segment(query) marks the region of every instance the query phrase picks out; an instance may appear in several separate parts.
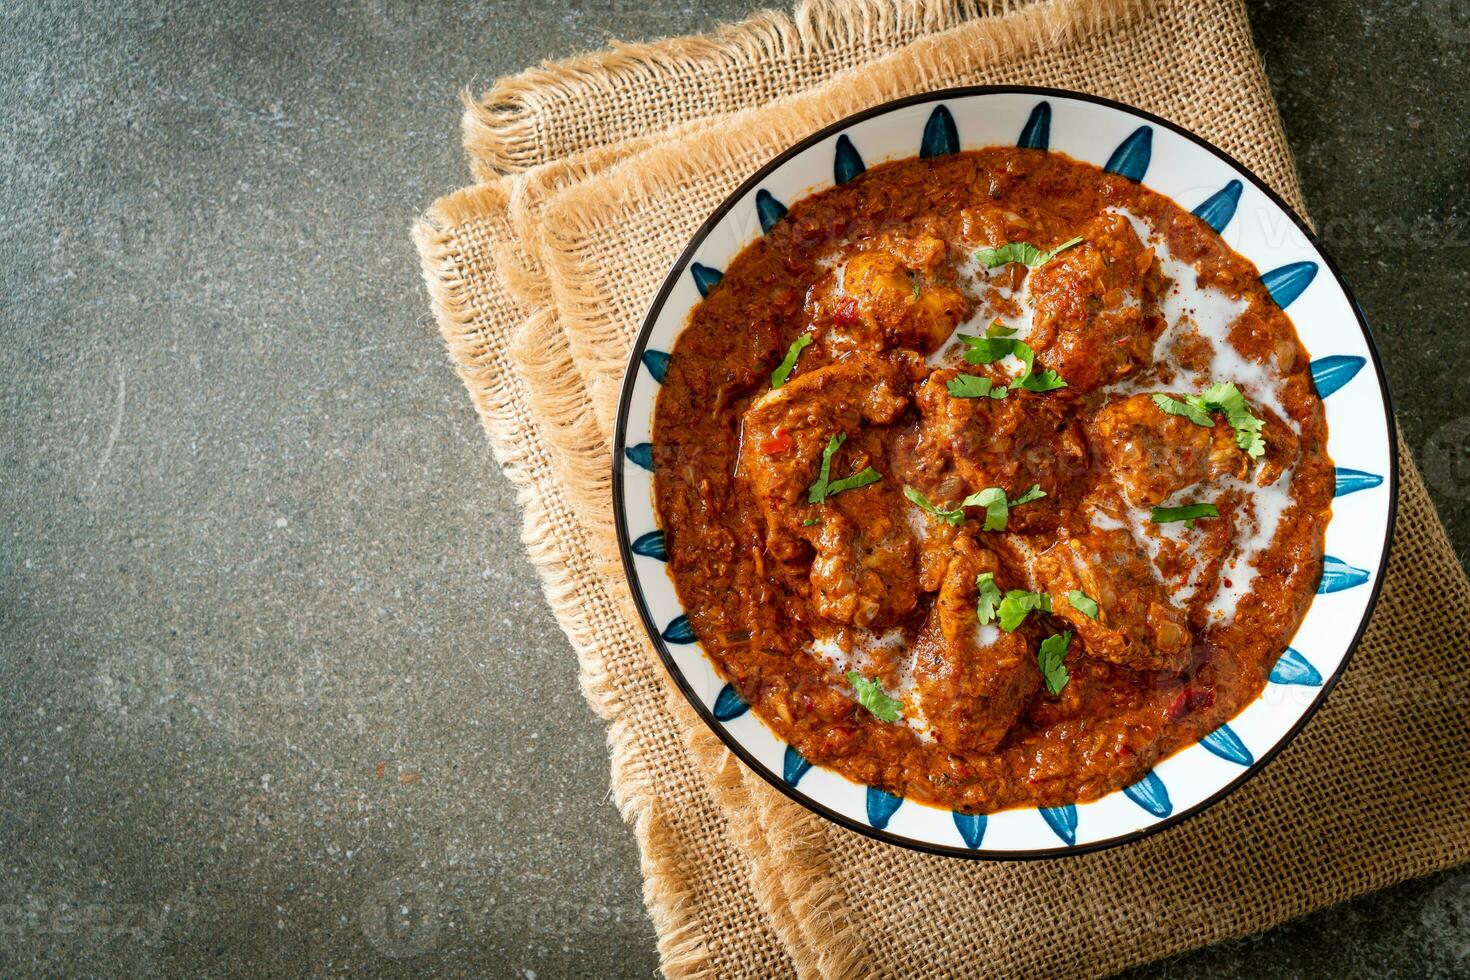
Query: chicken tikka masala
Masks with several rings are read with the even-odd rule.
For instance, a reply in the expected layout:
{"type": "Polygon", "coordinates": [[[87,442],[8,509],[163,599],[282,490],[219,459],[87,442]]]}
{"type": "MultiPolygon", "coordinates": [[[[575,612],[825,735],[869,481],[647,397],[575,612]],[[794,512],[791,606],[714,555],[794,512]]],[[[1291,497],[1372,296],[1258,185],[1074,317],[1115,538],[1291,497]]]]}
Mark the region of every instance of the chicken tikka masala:
{"type": "Polygon", "coordinates": [[[994,148],[885,164],[800,202],[736,258],[691,315],[670,360],[655,415],[655,496],[674,582],[696,635],[723,675],[766,723],[810,761],[902,796],[969,813],[1087,801],[1136,781],[1161,759],[1199,740],[1256,698],[1304,615],[1317,583],[1333,487],[1324,415],[1293,325],[1259,281],[1257,270],[1199,218],[1140,184],[1053,152],[994,148]]]}

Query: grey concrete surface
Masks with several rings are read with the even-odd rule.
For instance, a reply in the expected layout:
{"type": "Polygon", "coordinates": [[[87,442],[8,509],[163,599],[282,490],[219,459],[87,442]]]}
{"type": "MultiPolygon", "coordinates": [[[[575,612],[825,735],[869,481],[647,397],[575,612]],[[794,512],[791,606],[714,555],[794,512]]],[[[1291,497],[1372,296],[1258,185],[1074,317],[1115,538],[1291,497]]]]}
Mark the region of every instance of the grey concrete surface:
{"type": "MultiPolygon", "coordinates": [[[[395,1],[26,3],[0,8],[0,758],[0,975],[649,976],[657,964],[630,835],[608,802],[603,730],[579,697],[573,660],[520,551],[516,510],[436,337],[406,229],[421,206],[464,181],[455,93],[536,61],[604,42],[705,29],[756,4],[613,0],[436,4],[395,1]]],[[[1254,0],[1250,9],[1316,216],[1379,332],[1407,439],[1420,452],[1459,549],[1470,543],[1470,420],[1467,343],[1470,11],[1460,2],[1254,0]]],[[[1136,977],[1470,972],[1470,875],[1460,872],[1402,885],[1253,938],[1157,964],[1136,977]]]]}

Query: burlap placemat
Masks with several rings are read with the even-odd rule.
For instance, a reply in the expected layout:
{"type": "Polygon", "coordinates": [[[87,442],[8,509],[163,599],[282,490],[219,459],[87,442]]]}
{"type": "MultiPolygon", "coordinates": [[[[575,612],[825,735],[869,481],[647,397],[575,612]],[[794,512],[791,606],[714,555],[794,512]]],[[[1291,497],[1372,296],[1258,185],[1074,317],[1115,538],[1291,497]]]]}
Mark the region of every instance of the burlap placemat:
{"type": "MultiPolygon", "coordinates": [[[[499,127],[492,112],[472,113],[466,134],[481,171],[531,164],[531,170],[450,196],[434,206],[416,232],[442,331],[526,513],[526,541],[558,617],[579,654],[587,697],[608,721],[615,796],[636,831],[664,968],[669,975],[1013,973],[1095,974],[1254,930],[1365,890],[1466,860],[1467,696],[1457,665],[1470,624],[1470,590],[1405,452],[1398,535],[1378,613],[1352,666],[1324,709],[1289,749],[1231,798],[1177,829],[1122,849],[1044,864],[974,864],[913,854],[837,829],[789,802],[735,762],[675,693],[643,636],[623,585],[611,531],[606,433],[628,343],[669,263],[702,217],[749,172],[803,134],[866,105],[919,90],[963,83],[1014,81],[1090,90],[1154,110],[1217,141],[1299,206],[1295,176],[1238,1],[1018,3],[1005,15],[960,4],[872,0],[856,5],[806,4],[794,20],[766,14],[709,40],[667,42],[544,68],[493,90],[481,105],[523,107],[499,127]],[[765,50],[772,34],[801,39],[804,64],[835,50],[830,68],[787,69],[789,95],[764,108],[719,81],[765,50]],[[530,142],[562,125],[579,98],[584,120],[615,120],[599,143],[596,127],[566,138],[569,158],[538,157],[530,142]],[[662,91],[639,109],[647,80],[712,93],[685,107],[662,91]],[[859,48],[871,62],[803,93],[802,82],[831,76],[859,48]],[[907,25],[885,49],[881,25],[907,25]]],[[[783,91],[778,77],[757,67],[759,101],[783,91]]]]}

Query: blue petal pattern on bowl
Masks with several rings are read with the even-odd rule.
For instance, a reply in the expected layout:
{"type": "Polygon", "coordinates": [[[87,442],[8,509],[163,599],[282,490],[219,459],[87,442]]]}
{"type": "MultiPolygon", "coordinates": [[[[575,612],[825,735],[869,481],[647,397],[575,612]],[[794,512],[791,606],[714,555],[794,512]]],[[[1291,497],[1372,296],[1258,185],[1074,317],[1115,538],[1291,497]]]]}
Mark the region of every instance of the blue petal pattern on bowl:
{"type": "Polygon", "coordinates": [[[928,158],[958,152],[960,145],[956,124],[948,108],[941,104],[934,109],[926,124],[921,141],[920,158],[928,158]]]}
{"type": "Polygon", "coordinates": [[[1016,145],[1021,148],[1045,151],[1049,149],[1052,110],[1048,102],[1042,101],[1034,107],[1016,145]]]}
{"type": "Polygon", "coordinates": [[[670,355],[662,351],[648,349],[643,354],[641,360],[656,381],[662,384],[666,376],[670,360],[670,355]]]}
{"type": "Polygon", "coordinates": [[[1317,590],[1318,594],[1327,594],[1346,590],[1367,582],[1371,576],[1370,571],[1349,564],[1334,556],[1326,555],[1323,559],[1323,567],[1322,576],[1317,590]]]}
{"type": "Polygon", "coordinates": [[[1075,846],[1078,821],[1077,809],[1075,805],[1070,804],[1058,807],[1047,807],[1039,808],[1039,812],[1046,823],[1068,846],[1075,846]]]}
{"type": "Polygon", "coordinates": [[[652,472],[654,468],[653,453],[653,446],[649,443],[641,443],[628,447],[624,451],[626,458],[646,470],[652,472]]]}
{"type": "Polygon", "coordinates": [[[1244,187],[1240,180],[1236,179],[1230,181],[1219,191],[1193,210],[1193,214],[1201,219],[1218,233],[1222,233],[1234,217],[1244,187]]]}
{"type": "Polygon", "coordinates": [[[710,289],[721,281],[723,276],[722,271],[693,261],[690,268],[691,275],[701,296],[706,297],[710,289]]]}
{"type": "Polygon", "coordinates": [[[696,637],[687,615],[680,615],[672,621],[664,630],[661,635],[666,642],[677,644],[691,644],[696,642],[696,637]]]}
{"type": "Polygon", "coordinates": [[[1319,397],[1325,399],[1343,387],[1357,375],[1366,362],[1362,356],[1334,355],[1313,360],[1309,366],[1319,397]]]}
{"type": "Polygon", "coordinates": [[[884,829],[893,815],[903,802],[903,798],[872,787],[866,787],[866,807],[868,820],[871,826],[879,830],[884,829]]]}
{"type": "Polygon", "coordinates": [[[787,208],[768,191],[761,189],[757,193],[755,203],[758,217],[763,233],[768,233],[771,229],[787,212],[787,208]]]}
{"type": "Polygon", "coordinates": [[[712,708],[712,712],[717,720],[727,722],[739,717],[749,711],[749,706],[732,685],[727,683],[720,691],[712,708]]]}
{"type": "Polygon", "coordinates": [[[785,750],[783,761],[783,780],[792,787],[796,787],[804,775],[812,768],[812,764],[792,746],[788,745],[785,750]]]}
{"type": "Polygon", "coordinates": [[[1247,767],[1254,763],[1254,757],[1238,736],[1228,724],[1223,724],[1218,728],[1202,738],[1200,744],[1213,754],[1228,761],[1247,767]]]}
{"type": "Polygon", "coordinates": [[[1260,280],[1280,308],[1284,310],[1296,300],[1314,280],[1319,270],[1318,264],[1310,260],[1286,265],[1262,274],[1260,280]]]}
{"type": "Polygon", "coordinates": [[[1269,676],[1270,682],[1275,684],[1317,687],[1322,685],[1323,679],[1321,675],[1306,659],[1299,651],[1289,647],[1283,653],[1274,666],[1269,676]]]}
{"type": "Polygon", "coordinates": [[[965,814],[958,812],[953,812],[953,819],[956,827],[962,839],[969,849],[977,849],[981,846],[987,825],[987,819],[986,815],[965,814]]]}
{"type": "Polygon", "coordinates": [[[1124,789],[1124,794],[1130,799],[1152,815],[1161,818],[1168,816],[1172,811],[1172,803],[1164,783],[1155,772],[1150,771],[1140,780],[1124,789]]]}
{"type": "MultiPolygon", "coordinates": [[[[1139,125],[1113,152],[1104,168],[1137,183],[1143,181],[1151,168],[1155,126],[1139,125]]],[[[1285,308],[1301,297],[1320,272],[1318,261],[1296,261],[1264,273],[1260,279],[1280,307],[1285,308]]],[[[1242,179],[1229,179],[1192,212],[1218,233],[1223,233],[1241,210],[1244,189],[1242,179]]],[[[926,159],[961,150],[959,133],[949,106],[935,105],[926,121],[918,153],[926,159]]],[[[1319,396],[1326,399],[1352,380],[1367,363],[1362,356],[1334,355],[1312,361],[1310,368],[1319,396]]],[[[1297,649],[1287,648],[1272,667],[1270,678],[1272,684],[1321,688],[1324,676],[1297,649]]],[[[1152,771],[1121,792],[1152,817],[1163,820],[1175,811],[1166,784],[1152,771]]],[[[1052,101],[1035,102],[1015,145],[1024,149],[1049,151],[1054,113],[1052,101]]],[[[1256,758],[1229,725],[1223,725],[1200,740],[1206,750],[1239,766],[1253,767],[1256,758]]],[[[1318,592],[1339,592],[1371,580],[1372,573],[1327,555],[1318,592]]],[[[837,135],[832,159],[833,179],[841,185],[866,172],[864,159],[847,133],[837,135]]],[[[876,830],[885,830],[904,798],[870,787],[864,787],[868,823],[876,830]]],[[[1037,809],[1049,827],[1067,846],[1076,846],[1079,811],[1075,805],[1037,809]]],[[[1365,470],[1337,467],[1335,497],[1383,486],[1386,477],[1365,470]]],[[[979,851],[987,833],[987,816],[952,812],[952,820],[966,848],[979,851]]],[[[767,190],[758,187],[753,204],[763,233],[768,233],[788,212],[787,206],[767,190]]],[[[722,723],[743,716],[750,708],[731,685],[723,685],[710,710],[722,723]]],[[[787,786],[796,787],[813,766],[795,747],[785,744],[781,776],[787,786]]],[[[631,541],[632,554],[668,562],[666,538],[661,531],[650,531],[631,541]]],[[[693,261],[688,269],[702,298],[723,278],[722,270],[693,261]]],[[[686,615],[679,615],[660,634],[667,643],[688,644],[698,642],[686,615]]],[[[664,383],[671,357],[667,351],[646,349],[640,359],[655,382],[664,383]]],[[[652,472],[653,446],[646,442],[624,448],[628,460],[652,472]]]]}
{"type": "Polygon", "coordinates": [[[1153,129],[1149,126],[1141,126],[1133,133],[1114,151],[1104,168],[1107,172],[1115,173],[1136,182],[1141,182],[1146,174],[1151,161],[1153,129]]]}
{"type": "Polygon", "coordinates": [[[1336,484],[1334,497],[1342,497],[1363,490],[1375,488],[1381,485],[1385,481],[1382,476],[1364,471],[1342,467],[1335,467],[1336,484]]]}
{"type": "Polygon", "coordinates": [[[864,161],[847,135],[844,134],[837,139],[834,161],[834,179],[837,184],[841,184],[853,179],[865,171],[864,161]]]}
{"type": "Polygon", "coordinates": [[[630,549],[636,554],[666,562],[668,561],[664,532],[655,530],[644,534],[633,541],[630,549]]]}

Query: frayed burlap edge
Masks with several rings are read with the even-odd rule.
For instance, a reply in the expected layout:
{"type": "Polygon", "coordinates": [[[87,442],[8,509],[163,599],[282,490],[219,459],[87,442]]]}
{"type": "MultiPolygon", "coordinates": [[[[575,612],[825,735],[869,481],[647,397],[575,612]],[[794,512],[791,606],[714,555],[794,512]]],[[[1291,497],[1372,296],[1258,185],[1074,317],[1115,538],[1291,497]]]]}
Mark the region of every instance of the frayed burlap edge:
{"type": "Polygon", "coordinates": [[[659,804],[624,729],[633,721],[623,716],[616,689],[590,652],[596,639],[586,631],[579,607],[587,601],[561,547],[561,532],[535,489],[541,484],[527,438],[529,426],[522,410],[492,375],[498,367],[464,289],[455,258],[453,229],[461,222],[505,206],[507,199],[502,187],[489,185],[470,188],[440,200],[412,229],[433,309],[449,353],[479,415],[499,465],[516,488],[517,503],[523,510],[522,538],[552,610],[578,652],[583,693],[596,713],[608,722],[614,799],[624,819],[632,826],[639,850],[645,903],[655,927],[661,965],[667,976],[702,980],[714,976],[708,944],[689,910],[697,900],[695,886],[681,873],[659,809],[659,804]]]}
{"type": "Polygon", "coordinates": [[[613,43],[609,49],[550,63],[500,80],[480,97],[464,92],[463,137],[472,172],[479,180],[526,169],[592,148],[590,144],[560,139],[567,127],[557,125],[592,102],[608,110],[598,121],[604,144],[643,136],[634,119],[619,116],[617,93],[630,87],[680,105],[677,114],[702,116],[719,108],[687,103],[699,97],[681,84],[692,74],[730,73],[749,89],[749,104],[756,104],[791,90],[793,69],[805,74],[798,87],[806,87],[896,44],[925,34],[944,31],[974,17],[1008,13],[1034,0],[808,0],[793,13],[765,11],[708,35],[666,39],[649,43],[613,43]]]}
{"type": "MultiPolygon", "coordinates": [[[[750,882],[758,900],[787,948],[800,975],[844,978],[860,976],[868,958],[862,937],[853,931],[842,911],[843,893],[828,870],[829,860],[824,831],[816,817],[775,793],[734,757],[702,722],[672,685],[667,685],[669,709],[676,719],[686,747],[698,764],[726,813],[746,817],[730,821],[730,833],[753,863],[750,882]],[[805,922],[825,922],[823,937],[812,936],[803,928],[805,922]]],[[[583,473],[607,473],[608,447],[586,409],[586,389],[564,384],[573,368],[565,337],[547,310],[532,315],[517,333],[510,352],[532,390],[538,412],[560,421],[564,427],[557,448],[565,456],[557,467],[564,485],[577,486],[583,473]]],[[[583,525],[593,538],[611,537],[598,534],[595,520],[583,525]]],[[[608,494],[608,486],[584,486],[583,492],[608,494]]],[[[593,547],[615,550],[615,541],[603,540],[593,547]]]]}
{"type": "MultiPolygon", "coordinates": [[[[842,913],[842,894],[828,871],[828,855],[823,829],[813,816],[773,792],[731,754],[669,685],[669,708],[677,718],[685,746],[707,776],[716,797],[728,815],[748,815],[754,806],[760,818],[730,820],[730,830],[752,862],[751,887],[802,976],[857,977],[868,960],[861,936],[854,933],[842,913]],[[823,938],[809,935],[802,926],[807,921],[826,922],[823,938]]],[[[609,447],[589,411],[585,387],[565,383],[577,371],[567,339],[551,309],[536,309],[514,333],[508,353],[531,391],[531,402],[543,422],[560,480],[580,500],[610,499],[609,447]]],[[[511,181],[508,198],[510,222],[531,252],[539,236],[539,206],[560,188],[575,184],[645,146],[645,140],[589,151],[561,164],[547,164],[511,181]]],[[[503,285],[529,304],[543,297],[542,281],[533,265],[498,266],[503,285]]],[[[595,551],[609,555],[617,549],[608,520],[582,522],[595,551]]]]}

